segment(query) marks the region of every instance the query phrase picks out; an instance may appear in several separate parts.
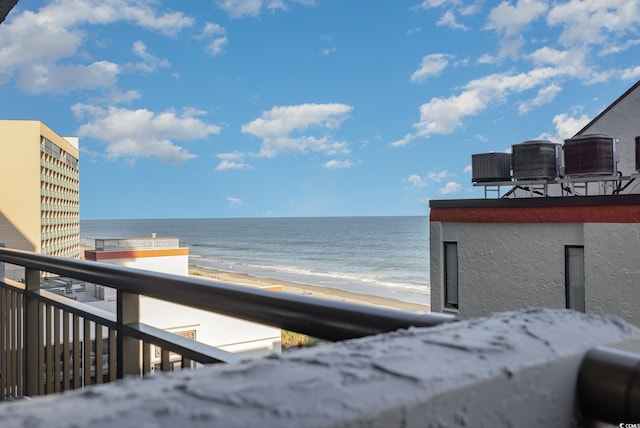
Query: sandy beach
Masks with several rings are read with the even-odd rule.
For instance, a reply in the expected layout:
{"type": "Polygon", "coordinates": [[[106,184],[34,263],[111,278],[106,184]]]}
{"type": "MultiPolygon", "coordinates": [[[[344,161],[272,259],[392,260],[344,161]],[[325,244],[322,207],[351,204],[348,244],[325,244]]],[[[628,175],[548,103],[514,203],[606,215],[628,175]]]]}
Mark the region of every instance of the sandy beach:
{"type": "Polygon", "coordinates": [[[429,306],[370,295],[349,292],[326,287],[308,285],[253,276],[246,274],[222,271],[193,265],[189,265],[189,275],[204,278],[210,278],[214,280],[230,284],[277,289],[282,292],[327,299],[338,300],[354,303],[380,306],[414,312],[426,313],[430,311],[429,306]]]}

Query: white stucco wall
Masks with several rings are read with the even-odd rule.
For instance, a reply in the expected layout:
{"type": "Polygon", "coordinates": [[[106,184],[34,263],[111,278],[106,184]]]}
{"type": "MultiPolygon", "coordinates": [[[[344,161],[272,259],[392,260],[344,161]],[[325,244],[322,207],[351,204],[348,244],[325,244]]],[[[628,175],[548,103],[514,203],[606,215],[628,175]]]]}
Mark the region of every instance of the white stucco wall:
{"type": "Polygon", "coordinates": [[[599,224],[585,224],[585,267],[586,289],[586,308],[587,312],[598,314],[616,314],[628,322],[640,326],[640,224],[599,224]]]}
{"type": "Polygon", "coordinates": [[[442,311],[443,304],[442,241],[456,241],[458,248],[459,315],[463,317],[479,316],[501,311],[530,307],[565,308],[564,259],[565,245],[583,245],[582,224],[447,223],[432,222],[431,229],[432,244],[431,251],[432,274],[431,279],[431,311],[442,311]],[[433,240],[438,235],[440,240],[433,240]]]}
{"type": "Polygon", "coordinates": [[[141,380],[132,378],[120,382],[62,394],[4,403],[0,407],[0,426],[7,428],[89,427],[93,428],[140,427],[310,428],[467,427],[555,427],[594,426],[583,419],[576,400],[576,381],[581,361],[588,350],[596,346],[640,341],[640,331],[616,318],[591,316],[568,311],[528,310],[457,322],[430,328],[416,328],[294,351],[278,357],[205,367],[197,371],[183,371],[141,380]]]}
{"type": "Polygon", "coordinates": [[[574,223],[451,223],[431,222],[431,311],[443,312],[443,280],[442,241],[456,241],[458,246],[459,290],[459,315],[465,317],[486,315],[495,312],[531,307],[562,308],[566,307],[565,286],[565,245],[585,245],[585,295],[586,311],[590,313],[616,315],[633,324],[640,325],[640,224],[574,223]]]}
{"type": "Polygon", "coordinates": [[[163,329],[173,332],[196,331],[196,340],[222,349],[230,352],[247,353],[258,355],[267,355],[273,352],[280,353],[281,329],[195,309],[151,298],[142,298],[140,302],[140,313],[142,322],[163,329]]]}
{"type": "MultiPolygon", "coordinates": [[[[247,354],[249,356],[262,356],[281,352],[281,329],[254,323],[235,318],[199,310],[152,298],[142,297],[140,301],[140,319],[143,323],[175,333],[195,331],[196,340],[211,346],[217,347],[230,352],[247,354]]],[[[162,256],[158,257],[124,258],[100,261],[104,263],[164,273],[188,276],[188,256],[162,256]]],[[[97,307],[115,312],[116,293],[114,289],[105,290],[105,301],[91,304],[97,307]]]]}
{"type": "Polygon", "coordinates": [[[142,269],[156,272],[188,276],[189,255],[177,255],[175,256],[139,257],[137,258],[127,258],[107,259],[101,260],[99,262],[114,265],[142,269]]]}

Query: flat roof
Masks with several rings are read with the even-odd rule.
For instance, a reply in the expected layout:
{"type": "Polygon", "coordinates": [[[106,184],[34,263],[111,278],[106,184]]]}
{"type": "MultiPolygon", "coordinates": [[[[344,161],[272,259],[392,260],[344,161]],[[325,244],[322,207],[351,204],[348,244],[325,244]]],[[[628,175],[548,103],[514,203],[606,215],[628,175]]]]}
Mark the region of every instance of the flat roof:
{"type": "Polygon", "coordinates": [[[468,199],[429,200],[429,208],[489,208],[530,207],[579,206],[605,206],[628,205],[640,205],[640,194],[621,194],[619,195],[570,196],[539,197],[519,198],[468,199]]]}

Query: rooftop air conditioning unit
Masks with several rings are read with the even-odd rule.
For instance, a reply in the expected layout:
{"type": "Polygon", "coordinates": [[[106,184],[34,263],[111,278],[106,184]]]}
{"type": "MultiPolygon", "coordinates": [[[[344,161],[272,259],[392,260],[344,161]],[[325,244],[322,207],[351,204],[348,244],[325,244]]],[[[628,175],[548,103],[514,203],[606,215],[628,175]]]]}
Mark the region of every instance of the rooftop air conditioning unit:
{"type": "Polygon", "coordinates": [[[519,144],[512,145],[512,162],[513,176],[515,180],[550,179],[554,179],[559,176],[559,171],[562,164],[562,145],[545,140],[532,140],[523,142],[519,144]]]}
{"type": "Polygon", "coordinates": [[[472,182],[490,182],[511,181],[511,153],[507,153],[491,152],[492,153],[476,154],[472,155],[472,182]]]}
{"type": "Polygon", "coordinates": [[[612,175],[617,173],[617,164],[619,160],[618,143],[618,139],[606,135],[598,134],[588,134],[566,139],[563,147],[564,155],[564,175],[569,176],[606,175],[612,175]]]}

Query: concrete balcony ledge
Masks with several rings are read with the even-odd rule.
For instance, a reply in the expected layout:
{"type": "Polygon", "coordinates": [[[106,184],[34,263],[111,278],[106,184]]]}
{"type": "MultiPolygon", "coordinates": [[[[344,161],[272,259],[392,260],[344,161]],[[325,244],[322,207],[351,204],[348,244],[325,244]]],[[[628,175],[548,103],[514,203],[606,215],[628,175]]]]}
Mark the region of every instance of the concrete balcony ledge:
{"type": "Polygon", "coordinates": [[[576,406],[576,380],[579,366],[586,351],[596,346],[640,342],[640,330],[614,317],[584,315],[568,311],[532,309],[455,322],[431,328],[416,328],[290,352],[281,356],[156,376],[142,380],[132,379],[79,391],[0,404],[0,427],[109,427],[293,427],[445,427],[456,426],[497,427],[501,426],[562,427],[580,425],[582,421],[576,406]]]}

